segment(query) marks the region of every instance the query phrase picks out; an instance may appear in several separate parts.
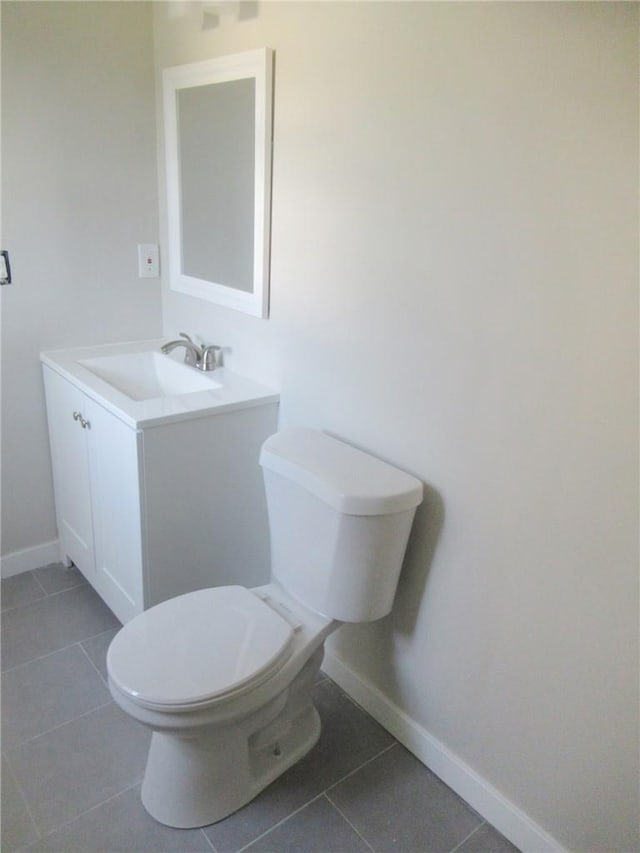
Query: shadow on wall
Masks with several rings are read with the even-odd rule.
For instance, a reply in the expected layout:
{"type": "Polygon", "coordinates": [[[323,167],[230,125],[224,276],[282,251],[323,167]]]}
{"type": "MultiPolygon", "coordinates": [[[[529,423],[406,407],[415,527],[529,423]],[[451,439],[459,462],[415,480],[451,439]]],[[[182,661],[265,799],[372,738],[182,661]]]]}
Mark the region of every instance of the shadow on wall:
{"type": "Polygon", "coordinates": [[[424,485],[424,500],[417,510],[407,549],[393,609],[390,615],[383,620],[395,632],[408,636],[413,634],[437,545],[444,523],[445,512],[443,499],[435,489],[428,485],[424,485]]]}
{"type": "Polygon", "coordinates": [[[401,696],[401,688],[397,681],[396,666],[396,649],[399,643],[404,644],[414,633],[438,542],[444,523],[445,514],[444,503],[440,494],[432,486],[424,485],[424,500],[417,510],[405,557],[392,612],[385,618],[369,624],[343,625],[329,643],[330,651],[365,678],[374,681],[378,687],[394,696],[401,696]]]}

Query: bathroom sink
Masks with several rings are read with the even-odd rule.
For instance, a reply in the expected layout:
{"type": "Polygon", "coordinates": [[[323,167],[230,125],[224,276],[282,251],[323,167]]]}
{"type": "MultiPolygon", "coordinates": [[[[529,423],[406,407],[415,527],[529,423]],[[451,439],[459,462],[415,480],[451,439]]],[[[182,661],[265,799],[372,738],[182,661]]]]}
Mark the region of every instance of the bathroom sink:
{"type": "Polygon", "coordinates": [[[184,364],[181,351],[166,355],[160,351],[167,339],[152,339],[63,349],[40,353],[43,366],[51,369],[72,384],[82,393],[135,429],[139,429],[208,416],[215,413],[229,412],[278,402],[278,394],[260,383],[222,367],[206,372],[184,364]]]}
{"type": "Polygon", "coordinates": [[[175,361],[168,356],[156,351],[145,351],[124,353],[78,360],[77,363],[136,402],[191,393],[218,389],[222,387],[211,375],[175,361]]]}

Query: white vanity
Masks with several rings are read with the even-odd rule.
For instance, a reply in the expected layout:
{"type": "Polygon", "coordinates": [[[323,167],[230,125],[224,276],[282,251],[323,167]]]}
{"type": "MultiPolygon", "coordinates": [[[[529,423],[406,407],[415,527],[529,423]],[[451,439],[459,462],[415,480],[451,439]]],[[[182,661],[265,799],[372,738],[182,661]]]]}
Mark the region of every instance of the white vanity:
{"type": "Polygon", "coordinates": [[[277,429],[278,394],[225,368],[204,373],[159,352],[163,341],[156,340],[41,353],[52,456],[58,530],[63,560],[74,563],[123,623],[162,600],[199,588],[237,583],[248,587],[265,583],[269,574],[267,513],[258,461],[261,443],[277,429]]]}

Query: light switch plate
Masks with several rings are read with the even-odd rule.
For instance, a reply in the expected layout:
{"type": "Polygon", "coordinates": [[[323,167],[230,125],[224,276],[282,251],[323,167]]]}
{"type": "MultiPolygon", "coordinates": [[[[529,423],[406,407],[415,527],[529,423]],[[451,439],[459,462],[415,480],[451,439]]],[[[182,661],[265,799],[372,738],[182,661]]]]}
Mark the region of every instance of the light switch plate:
{"type": "Polygon", "coordinates": [[[138,276],[141,278],[155,278],[159,277],[159,248],[158,244],[138,244],[138,276]]]}

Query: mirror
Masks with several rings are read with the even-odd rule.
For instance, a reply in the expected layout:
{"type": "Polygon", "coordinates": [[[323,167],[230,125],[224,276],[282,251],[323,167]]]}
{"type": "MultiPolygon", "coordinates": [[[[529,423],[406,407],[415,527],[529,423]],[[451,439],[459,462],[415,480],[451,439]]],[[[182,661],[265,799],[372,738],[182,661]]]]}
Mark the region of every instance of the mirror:
{"type": "Polygon", "coordinates": [[[268,316],[269,276],[273,51],[265,48],[226,57],[164,69],[163,87],[169,240],[169,283],[172,290],[198,297],[263,318],[268,316]]]}

